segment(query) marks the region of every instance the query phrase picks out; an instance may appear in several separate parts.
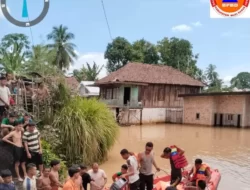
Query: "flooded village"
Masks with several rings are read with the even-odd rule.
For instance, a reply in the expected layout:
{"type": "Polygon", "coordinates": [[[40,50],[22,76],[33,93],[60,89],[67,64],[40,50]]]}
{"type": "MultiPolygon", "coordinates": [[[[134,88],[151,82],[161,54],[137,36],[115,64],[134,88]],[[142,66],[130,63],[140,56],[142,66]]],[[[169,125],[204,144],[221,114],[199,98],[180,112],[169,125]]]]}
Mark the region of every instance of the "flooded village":
{"type": "Polygon", "coordinates": [[[250,17],[246,2],[234,0],[216,1],[201,0],[183,1],[147,1],[143,0],[131,1],[52,1],[46,0],[39,3],[26,0],[16,3],[4,0],[0,1],[0,190],[192,190],[250,190],[250,110],[249,23],[239,19],[250,17]],[[239,18],[226,21],[218,17],[239,18]]]}

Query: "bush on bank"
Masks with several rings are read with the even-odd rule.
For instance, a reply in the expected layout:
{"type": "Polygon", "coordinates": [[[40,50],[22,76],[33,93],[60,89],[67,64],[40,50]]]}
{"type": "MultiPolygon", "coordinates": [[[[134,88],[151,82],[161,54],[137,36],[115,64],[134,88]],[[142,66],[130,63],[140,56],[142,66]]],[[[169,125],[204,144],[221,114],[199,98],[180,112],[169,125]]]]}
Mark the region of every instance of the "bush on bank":
{"type": "Polygon", "coordinates": [[[43,161],[46,166],[50,166],[50,162],[53,160],[59,160],[61,163],[61,168],[59,173],[60,175],[60,179],[63,180],[67,177],[67,168],[65,162],[63,161],[54,153],[53,152],[49,143],[43,140],[42,139],[43,155],[43,161]]]}
{"type": "Polygon", "coordinates": [[[95,99],[87,99],[79,97],[74,97],[67,101],[64,106],[55,116],[53,124],[54,128],[58,129],[59,133],[58,137],[60,140],[62,145],[64,145],[60,147],[60,154],[64,155],[68,165],[75,163],[79,163],[90,164],[94,162],[100,162],[104,161],[107,157],[108,152],[114,144],[116,140],[119,130],[119,128],[112,113],[104,103],[102,103],[95,99]]]}

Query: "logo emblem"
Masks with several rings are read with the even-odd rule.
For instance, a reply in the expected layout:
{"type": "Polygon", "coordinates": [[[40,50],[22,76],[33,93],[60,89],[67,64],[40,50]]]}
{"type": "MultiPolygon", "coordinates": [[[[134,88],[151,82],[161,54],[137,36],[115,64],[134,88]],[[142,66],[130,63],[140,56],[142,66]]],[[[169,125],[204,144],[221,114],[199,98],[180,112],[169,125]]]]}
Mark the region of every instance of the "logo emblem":
{"type": "MultiPolygon", "coordinates": [[[[0,0],[1,9],[3,14],[8,21],[17,26],[22,27],[29,27],[33,26],[37,24],[43,20],[47,14],[49,9],[50,0],[43,0],[44,2],[43,10],[42,11],[38,17],[32,20],[24,21],[20,21],[11,16],[7,7],[6,2],[8,0],[0,0]]],[[[23,4],[22,15],[23,18],[28,18],[29,20],[27,5],[27,0],[23,0],[23,4]]]]}
{"type": "Polygon", "coordinates": [[[249,4],[249,0],[210,0],[211,6],[217,13],[218,14],[224,17],[236,17],[240,15],[248,8],[249,4]]]}

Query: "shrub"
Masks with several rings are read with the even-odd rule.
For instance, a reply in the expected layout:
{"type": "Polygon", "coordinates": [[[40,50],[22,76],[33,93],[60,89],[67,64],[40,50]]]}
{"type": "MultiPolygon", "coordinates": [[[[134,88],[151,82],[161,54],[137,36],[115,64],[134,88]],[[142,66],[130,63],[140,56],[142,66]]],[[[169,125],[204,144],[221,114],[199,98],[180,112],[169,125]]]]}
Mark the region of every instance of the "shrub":
{"type": "Polygon", "coordinates": [[[60,159],[56,154],[52,152],[51,147],[49,143],[43,140],[42,140],[43,156],[43,161],[45,165],[50,166],[50,162],[53,160],[60,160],[61,164],[61,169],[59,173],[60,175],[60,179],[63,180],[66,178],[67,174],[67,168],[65,162],[60,159]]]}
{"type": "Polygon", "coordinates": [[[67,159],[67,164],[80,163],[90,164],[94,162],[102,162],[107,158],[107,154],[115,142],[116,138],[118,134],[119,128],[111,112],[104,103],[102,103],[95,99],[85,99],[78,97],[73,97],[65,104],[61,111],[56,114],[54,122],[52,127],[59,129],[59,137],[58,137],[64,146],[61,149],[61,154],[65,155],[66,161],[67,159]]]}

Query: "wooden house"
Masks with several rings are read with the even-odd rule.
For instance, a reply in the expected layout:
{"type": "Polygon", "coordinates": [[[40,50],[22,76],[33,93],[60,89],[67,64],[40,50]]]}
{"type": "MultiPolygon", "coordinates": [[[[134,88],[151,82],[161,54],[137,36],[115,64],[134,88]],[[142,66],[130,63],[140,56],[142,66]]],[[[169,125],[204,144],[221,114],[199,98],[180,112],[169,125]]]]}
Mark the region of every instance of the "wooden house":
{"type": "Polygon", "coordinates": [[[183,99],[177,96],[180,94],[194,94],[199,93],[204,85],[203,83],[169,66],[138,63],[128,63],[127,65],[103,78],[95,82],[95,85],[100,87],[100,99],[104,102],[113,110],[120,123],[131,123],[129,124],[142,123],[168,122],[177,123],[182,123],[183,111],[182,112],[183,104],[183,99]]]}

